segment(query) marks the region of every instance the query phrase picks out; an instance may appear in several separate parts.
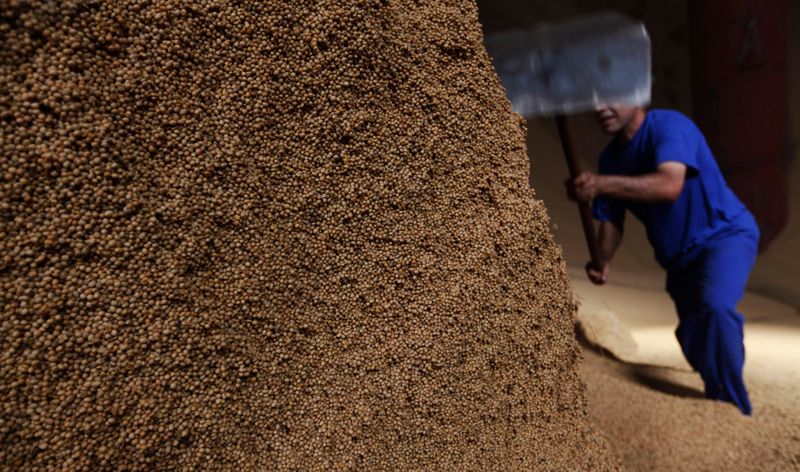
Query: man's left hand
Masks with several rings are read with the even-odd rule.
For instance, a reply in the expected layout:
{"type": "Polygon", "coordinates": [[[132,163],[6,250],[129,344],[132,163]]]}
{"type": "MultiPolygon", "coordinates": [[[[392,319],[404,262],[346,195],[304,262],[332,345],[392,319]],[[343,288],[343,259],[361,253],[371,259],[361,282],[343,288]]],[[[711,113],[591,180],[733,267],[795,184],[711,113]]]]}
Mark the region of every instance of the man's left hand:
{"type": "Polygon", "coordinates": [[[565,182],[568,198],[574,201],[578,201],[589,202],[597,196],[597,177],[595,174],[588,172],[584,172],[574,179],[569,179],[565,182]]]}

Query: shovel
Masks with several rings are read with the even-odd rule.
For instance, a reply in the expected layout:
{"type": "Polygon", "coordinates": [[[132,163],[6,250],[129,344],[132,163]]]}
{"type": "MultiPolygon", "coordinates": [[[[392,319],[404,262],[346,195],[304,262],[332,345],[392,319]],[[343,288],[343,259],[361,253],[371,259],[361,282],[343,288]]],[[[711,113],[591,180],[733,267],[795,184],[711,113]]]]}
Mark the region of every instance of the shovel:
{"type": "MultiPolygon", "coordinates": [[[[647,105],[650,101],[651,77],[650,40],[643,24],[614,13],[602,13],[552,25],[542,25],[531,31],[511,31],[488,35],[485,44],[515,111],[526,117],[555,116],[562,146],[566,158],[570,177],[575,178],[582,172],[575,156],[567,123],[567,114],[592,110],[601,105],[623,104],[633,106],[647,105]]],[[[587,202],[579,202],[578,206],[592,264],[597,268],[601,268],[592,216],[587,202]]]]}

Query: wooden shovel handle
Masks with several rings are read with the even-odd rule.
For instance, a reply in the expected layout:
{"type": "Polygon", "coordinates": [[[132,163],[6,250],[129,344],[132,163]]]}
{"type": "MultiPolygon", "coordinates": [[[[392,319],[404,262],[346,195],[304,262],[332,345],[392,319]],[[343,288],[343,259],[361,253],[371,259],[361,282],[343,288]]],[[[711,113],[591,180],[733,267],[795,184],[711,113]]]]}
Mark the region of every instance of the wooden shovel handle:
{"type": "MultiPolygon", "coordinates": [[[[589,205],[588,203],[579,201],[578,204],[581,220],[586,239],[591,261],[595,268],[600,269],[600,263],[594,224],[589,205]]],[[[571,178],[576,178],[581,172],[580,166],[575,156],[565,114],[564,115],[557,115],[556,120],[563,151],[566,158],[571,178]]]]}

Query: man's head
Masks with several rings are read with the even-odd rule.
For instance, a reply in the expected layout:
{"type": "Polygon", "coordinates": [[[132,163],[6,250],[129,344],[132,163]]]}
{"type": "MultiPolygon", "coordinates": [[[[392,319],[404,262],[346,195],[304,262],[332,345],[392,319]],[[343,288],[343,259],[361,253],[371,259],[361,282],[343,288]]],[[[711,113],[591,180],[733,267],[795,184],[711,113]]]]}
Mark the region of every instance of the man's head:
{"type": "Polygon", "coordinates": [[[645,111],[643,107],[639,106],[615,105],[601,105],[595,108],[595,117],[598,123],[606,134],[618,134],[622,132],[636,131],[641,123],[640,119],[644,117],[645,111]]]}

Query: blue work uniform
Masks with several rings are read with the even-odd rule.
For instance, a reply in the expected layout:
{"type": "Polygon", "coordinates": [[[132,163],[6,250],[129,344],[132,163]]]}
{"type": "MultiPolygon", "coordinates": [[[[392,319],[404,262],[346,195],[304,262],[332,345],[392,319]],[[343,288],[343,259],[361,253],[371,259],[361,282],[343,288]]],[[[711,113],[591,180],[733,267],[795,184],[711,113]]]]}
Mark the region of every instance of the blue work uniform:
{"type": "Polygon", "coordinates": [[[650,110],[631,142],[626,144],[614,139],[600,155],[599,174],[636,176],[655,172],[660,164],[671,161],[686,164],[687,171],[683,189],[675,202],[645,203],[598,196],[593,203],[593,216],[600,221],[622,223],[627,209],[643,223],[659,264],[667,271],[667,290],[675,304],[680,319],[676,335],[687,360],[703,378],[707,397],[733,403],[747,416],[752,410],[742,376],[744,362],[743,317],[736,310],[757,254],[759,231],[752,215],[726,184],[718,166],[701,132],[691,120],[681,113],[667,110],[650,110]]]}

